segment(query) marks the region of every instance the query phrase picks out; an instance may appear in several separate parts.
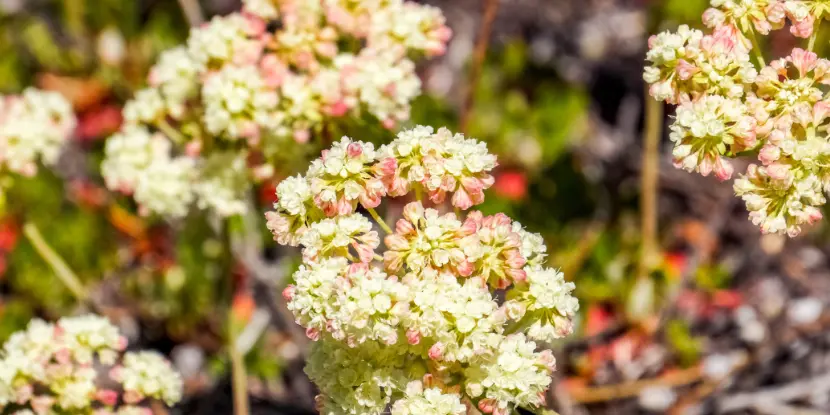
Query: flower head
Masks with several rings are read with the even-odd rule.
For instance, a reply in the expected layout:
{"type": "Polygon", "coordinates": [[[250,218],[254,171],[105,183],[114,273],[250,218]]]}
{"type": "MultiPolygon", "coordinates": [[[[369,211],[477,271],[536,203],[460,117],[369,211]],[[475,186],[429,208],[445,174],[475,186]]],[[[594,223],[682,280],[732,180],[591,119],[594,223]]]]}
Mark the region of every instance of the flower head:
{"type": "Polygon", "coordinates": [[[695,101],[685,101],[678,107],[674,124],[672,124],[670,138],[675,144],[673,152],[675,165],[689,171],[696,171],[705,176],[712,172],[721,180],[729,179],[734,169],[725,156],[729,154],[734,154],[752,147],[756,144],[755,129],[757,120],[749,115],[745,106],[738,100],[715,95],[705,95],[695,101]]]}
{"type": "Polygon", "coordinates": [[[38,320],[32,320],[26,330],[13,334],[0,351],[0,406],[15,405],[21,410],[39,414],[50,413],[91,413],[99,411],[123,414],[145,413],[135,405],[147,399],[159,399],[171,405],[182,399],[182,380],[164,358],[153,352],[126,353],[118,364],[119,356],[126,347],[126,339],[119,334],[117,328],[100,316],[88,315],[64,318],[53,324],[38,320]],[[97,383],[98,374],[94,363],[113,366],[114,379],[123,390],[123,394],[97,383]],[[122,399],[127,404],[115,409],[122,399]]]}
{"type": "Polygon", "coordinates": [[[306,371],[319,388],[318,409],[325,414],[379,414],[390,408],[394,414],[425,413],[447,414],[466,413],[475,401],[483,413],[504,414],[513,406],[541,406],[554,362],[551,352],[536,352],[537,345],[527,338],[547,341],[568,335],[578,305],[561,273],[543,267],[546,251],[541,235],[531,233],[502,214],[485,216],[479,212],[461,213],[483,199],[483,190],[492,184],[490,172],[497,162],[482,144],[443,129],[435,134],[427,126],[401,132],[395,141],[375,152],[373,146],[346,138],[335,144],[313,163],[306,176],[287,179],[278,187],[277,211],[268,213],[269,225],[280,243],[303,245],[303,263],[282,294],[298,322],[314,342],[306,371]],[[407,203],[392,231],[374,210],[385,197],[403,197],[414,193],[417,200],[407,203]],[[374,254],[380,247],[377,231],[358,206],[364,207],[387,233],[383,255],[374,254]],[[498,291],[506,292],[506,302],[499,306],[498,291]],[[458,207],[456,213],[448,212],[445,203],[458,207]],[[421,200],[425,190],[430,202],[421,200]],[[463,192],[469,200],[456,198],[463,192]]]}

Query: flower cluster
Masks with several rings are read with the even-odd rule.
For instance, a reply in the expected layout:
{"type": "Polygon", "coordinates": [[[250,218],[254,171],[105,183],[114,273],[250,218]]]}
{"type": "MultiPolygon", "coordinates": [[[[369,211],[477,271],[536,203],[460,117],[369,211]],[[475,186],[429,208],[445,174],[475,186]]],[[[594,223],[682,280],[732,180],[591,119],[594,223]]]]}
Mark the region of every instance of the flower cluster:
{"type": "Polygon", "coordinates": [[[673,154],[676,167],[706,175],[713,173],[720,180],[730,179],[735,171],[731,158],[744,154],[757,154],[759,164],[753,164],[735,181],[734,190],[746,203],[750,218],[765,233],[780,233],[794,236],[801,232],[803,226],[821,220],[821,207],[825,202],[824,189],[830,189],[830,140],[827,134],[830,105],[830,60],[820,58],[812,51],[817,24],[829,16],[830,10],[822,1],[800,0],[711,0],[711,7],[703,14],[703,23],[713,31],[709,34],[682,26],[675,33],[667,32],[650,37],[644,78],[653,98],[678,105],[670,136],[674,145],[673,154]],[[811,37],[805,49],[795,47],[789,55],[766,64],[756,38],[782,28],[789,18],[791,33],[798,37],[811,37]],[[751,52],[756,55],[760,70],[751,63],[751,52]]]}
{"type": "Polygon", "coordinates": [[[503,214],[488,216],[467,209],[484,201],[483,191],[494,183],[490,173],[497,163],[484,144],[441,128],[418,127],[401,132],[393,142],[380,148],[344,137],[313,162],[305,175],[285,179],[277,188],[275,211],[267,213],[268,225],[279,244],[303,246],[303,262],[283,294],[298,323],[314,342],[306,371],[322,392],[317,401],[323,414],[379,414],[391,409],[391,414],[463,414],[472,411],[505,415],[520,407],[532,408],[542,405],[555,363],[551,351],[539,351],[537,342],[550,342],[568,335],[579,304],[571,294],[574,288],[558,271],[544,267],[546,251],[541,235],[531,233],[503,214]],[[385,197],[410,197],[394,227],[389,227],[375,210],[385,197]],[[380,252],[380,237],[369,216],[385,231],[384,252],[380,252]]]}
{"type": "Polygon", "coordinates": [[[71,136],[77,123],[71,105],[60,94],[29,88],[20,95],[0,95],[0,170],[31,177],[37,172],[38,162],[51,166],[56,162],[65,141],[71,136]]]}
{"type": "Polygon", "coordinates": [[[306,143],[314,136],[327,141],[332,129],[368,121],[390,128],[409,118],[410,102],[420,93],[421,83],[415,72],[414,57],[442,55],[451,34],[439,9],[403,0],[246,0],[240,13],[217,17],[192,31],[186,45],[163,53],[148,75],[149,88],[140,91],[124,106],[124,129],[108,141],[102,171],[109,188],[132,195],[145,212],[181,218],[194,203],[223,217],[245,212],[244,196],[251,183],[274,177],[276,167],[303,153],[299,146],[290,146],[291,142],[306,143]],[[231,167],[217,174],[217,166],[231,167]]]}
{"type": "Polygon", "coordinates": [[[31,321],[26,330],[13,334],[0,351],[0,407],[22,414],[44,414],[63,413],[103,415],[110,414],[151,414],[151,409],[141,406],[149,400],[159,400],[171,405],[179,401],[182,395],[182,381],[169,362],[155,352],[123,352],[127,346],[126,339],[119,334],[117,328],[103,317],[88,315],[63,318],[54,324],[38,320],[31,321]],[[109,381],[102,379],[101,365],[110,366],[109,381]],[[121,391],[107,388],[113,381],[119,385],[121,391]]]}

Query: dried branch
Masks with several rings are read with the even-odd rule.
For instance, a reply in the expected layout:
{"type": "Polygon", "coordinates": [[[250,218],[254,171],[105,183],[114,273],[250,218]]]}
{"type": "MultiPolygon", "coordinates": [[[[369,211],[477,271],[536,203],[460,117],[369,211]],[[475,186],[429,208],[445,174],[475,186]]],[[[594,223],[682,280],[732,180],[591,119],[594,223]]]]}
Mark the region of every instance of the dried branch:
{"type": "Polygon", "coordinates": [[[810,379],[793,382],[783,386],[766,388],[750,393],[743,393],[730,396],[719,399],[718,406],[720,412],[730,412],[739,411],[745,409],[756,409],[760,406],[767,406],[771,404],[780,404],[811,396],[811,395],[830,392],[830,372],[810,379]]]}
{"type": "Polygon", "coordinates": [[[473,58],[470,69],[465,99],[460,116],[460,131],[467,135],[473,104],[475,101],[475,96],[478,83],[480,79],[490,40],[493,25],[499,6],[499,0],[484,0],[484,8],[481,26],[473,53],[473,58]]]}
{"type": "Polygon", "coordinates": [[[179,3],[185,16],[189,23],[191,27],[200,26],[204,21],[204,16],[200,5],[198,0],[179,0],[179,3]]]}

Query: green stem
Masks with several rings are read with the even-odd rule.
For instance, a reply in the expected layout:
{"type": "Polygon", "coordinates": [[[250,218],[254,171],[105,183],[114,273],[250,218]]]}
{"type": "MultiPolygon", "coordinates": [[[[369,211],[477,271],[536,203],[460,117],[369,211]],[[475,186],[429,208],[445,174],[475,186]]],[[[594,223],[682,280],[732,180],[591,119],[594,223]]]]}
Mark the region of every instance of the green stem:
{"type": "Polygon", "coordinates": [[[238,350],[236,346],[235,335],[233,335],[228,343],[229,353],[231,361],[232,375],[232,384],[234,408],[234,415],[249,415],[249,405],[247,391],[247,375],[245,365],[244,358],[238,350]]]}
{"type": "Polygon", "coordinates": [[[814,25],[813,31],[808,41],[808,46],[807,50],[812,52],[814,49],[816,39],[818,34],[818,29],[822,26],[820,25],[816,26],[814,25]]]}
{"type": "Polygon", "coordinates": [[[752,45],[753,51],[761,67],[765,67],[766,65],[765,60],[755,33],[754,31],[749,31],[749,38],[752,45]]]}
{"type": "Polygon", "coordinates": [[[415,191],[415,194],[417,201],[422,202],[423,200],[423,193],[421,185],[419,183],[415,183],[413,186],[415,191]]]}
{"type": "Polygon", "coordinates": [[[187,138],[180,132],[173,128],[165,119],[161,119],[156,123],[157,128],[174,141],[178,143],[183,144],[187,142],[187,138]]]}
{"type": "Polygon", "coordinates": [[[52,269],[58,278],[76,298],[79,302],[83,303],[87,302],[88,297],[85,288],[75,273],[45,240],[36,225],[30,222],[23,225],[23,232],[37,252],[52,269]]]}
{"type": "Polygon", "coordinates": [[[226,260],[223,267],[223,273],[227,279],[227,345],[231,366],[231,377],[234,415],[249,415],[249,409],[246,368],[243,355],[236,346],[240,322],[234,314],[233,305],[234,298],[237,287],[235,287],[232,273],[234,260],[232,246],[232,229],[229,217],[221,222],[220,236],[226,260]]]}
{"type": "Polygon", "coordinates": [[[85,30],[85,0],[64,0],[64,14],[68,28],[76,40],[81,38],[85,30]]]}
{"type": "Polygon", "coordinates": [[[643,278],[647,277],[652,267],[657,249],[657,194],[659,170],[659,158],[658,149],[662,131],[663,113],[662,102],[646,98],[646,123],[644,135],[643,162],[641,181],[641,230],[642,244],[638,267],[637,278],[643,278]]]}
{"type": "Polygon", "coordinates": [[[394,233],[392,230],[378,214],[374,209],[375,208],[367,208],[367,210],[373,218],[378,224],[387,234],[391,234],[394,233]]]}

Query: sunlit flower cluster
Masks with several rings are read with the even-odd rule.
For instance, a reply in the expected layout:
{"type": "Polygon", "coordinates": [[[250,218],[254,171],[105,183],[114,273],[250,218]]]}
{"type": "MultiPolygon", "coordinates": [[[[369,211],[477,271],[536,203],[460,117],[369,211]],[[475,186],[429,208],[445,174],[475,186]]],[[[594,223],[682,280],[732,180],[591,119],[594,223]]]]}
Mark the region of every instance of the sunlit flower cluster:
{"type": "MultiPolygon", "coordinates": [[[[191,31],[186,45],[164,52],[148,76],[149,87],[140,91],[124,106],[124,129],[108,141],[102,171],[109,187],[133,196],[144,212],[177,218],[185,215],[193,204],[225,217],[245,212],[244,196],[251,183],[273,178],[280,167],[312,150],[295,143],[330,142],[333,131],[365,123],[376,123],[390,129],[409,118],[411,101],[420,94],[421,86],[413,59],[443,54],[450,34],[441,11],[433,7],[402,0],[245,0],[242,12],[218,17],[191,31]],[[218,173],[214,169],[228,162],[229,171],[218,173]]],[[[350,189],[342,189],[329,208],[346,209],[346,204],[375,194],[354,195],[350,189]]],[[[344,155],[345,148],[331,158],[344,155]]]]}
{"type": "Polygon", "coordinates": [[[56,162],[65,141],[69,139],[76,126],[76,119],[70,103],[57,93],[29,88],[20,95],[0,95],[0,172],[6,171],[26,176],[37,174],[38,164],[51,165],[56,162]]]}
{"type": "Polygon", "coordinates": [[[579,304],[571,294],[574,288],[560,272],[544,266],[546,250],[542,236],[529,232],[503,214],[487,216],[477,211],[463,212],[484,201],[483,191],[491,186],[496,160],[483,143],[440,129],[419,127],[401,132],[393,142],[380,148],[344,137],[314,161],[304,176],[290,177],[277,186],[278,201],[267,222],[279,244],[303,246],[303,263],[282,295],[296,319],[314,342],[306,371],[320,389],[319,408],[322,414],[380,414],[391,409],[392,414],[450,414],[479,413],[507,415],[518,407],[537,408],[543,404],[555,361],[549,349],[540,351],[537,342],[552,342],[569,334],[579,304]],[[397,197],[406,203],[393,227],[388,225],[375,209],[384,200],[397,197]],[[385,232],[382,249],[379,231],[385,232]]]}
{"type": "Polygon", "coordinates": [[[62,413],[103,415],[108,414],[151,414],[150,409],[143,406],[151,400],[162,401],[171,406],[182,398],[182,381],[169,362],[156,352],[124,352],[128,342],[107,319],[93,315],[63,318],[54,324],[38,320],[32,320],[26,330],[14,333],[4,345],[0,354],[0,407],[21,413],[46,414],[62,413]]]}
{"type": "Polygon", "coordinates": [[[756,154],[759,162],[751,165],[734,183],[735,191],[746,203],[750,218],[764,233],[799,234],[804,226],[819,221],[825,198],[823,191],[830,188],[830,141],[827,134],[830,105],[830,62],[813,52],[817,27],[830,11],[825,1],[799,0],[711,0],[711,7],[703,14],[703,23],[713,31],[709,34],[682,26],[674,33],[668,31],[650,38],[644,80],[650,84],[649,94],[655,99],[678,105],[670,136],[674,145],[673,156],[677,167],[707,175],[713,173],[720,180],[731,179],[735,168],[730,159],[740,155],[756,154]],[[758,38],[783,27],[788,18],[792,34],[809,39],[804,50],[797,46],[785,57],[766,63],[758,38]]]}

